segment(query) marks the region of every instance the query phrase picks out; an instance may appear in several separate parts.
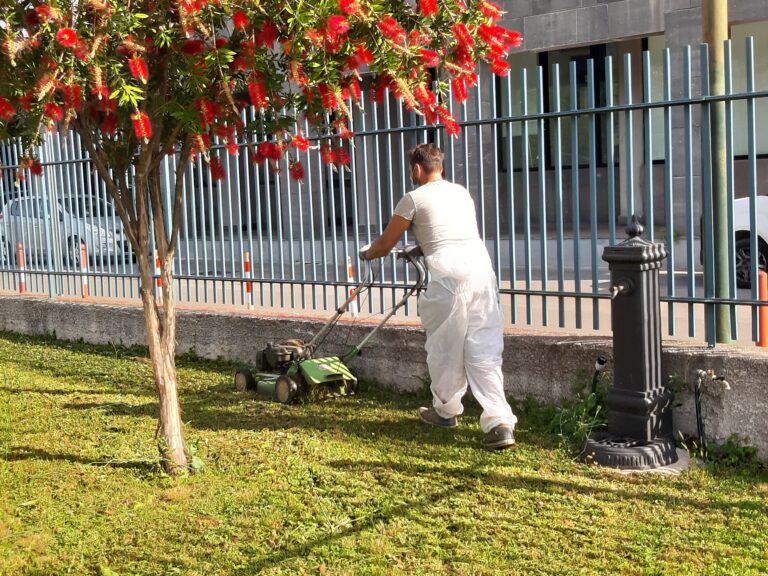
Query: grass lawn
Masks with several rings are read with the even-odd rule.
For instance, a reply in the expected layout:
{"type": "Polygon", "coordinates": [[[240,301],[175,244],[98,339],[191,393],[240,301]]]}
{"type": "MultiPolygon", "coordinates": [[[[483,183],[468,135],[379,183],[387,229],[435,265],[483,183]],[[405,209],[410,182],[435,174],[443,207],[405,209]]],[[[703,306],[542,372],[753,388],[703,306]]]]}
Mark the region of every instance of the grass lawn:
{"type": "Polygon", "coordinates": [[[155,400],[149,367],[139,351],[63,343],[0,334],[0,575],[123,575],[380,574],[510,575],[577,574],[768,574],[768,477],[756,473],[693,471],[681,477],[620,476],[610,471],[577,464],[558,447],[557,439],[522,419],[517,434],[519,445],[514,451],[491,453],[479,448],[478,408],[471,406],[456,431],[429,429],[415,420],[415,409],[424,399],[371,390],[357,397],[289,407],[232,392],[230,364],[179,359],[179,374],[187,437],[207,466],[201,473],[179,478],[165,477],[156,465],[155,400]]]}

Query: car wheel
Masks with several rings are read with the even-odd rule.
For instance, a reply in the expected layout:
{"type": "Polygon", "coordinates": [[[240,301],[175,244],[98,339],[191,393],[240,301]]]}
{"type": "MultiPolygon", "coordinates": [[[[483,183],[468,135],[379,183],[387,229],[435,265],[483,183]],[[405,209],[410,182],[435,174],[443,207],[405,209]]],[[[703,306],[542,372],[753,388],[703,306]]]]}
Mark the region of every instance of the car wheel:
{"type": "MultiPolygon", "coordinates": [[[[747,289],[751,288],[751,246],[749,237],[743,237],[736,240],[735,247],[735,266],[737,287],[741,289],[747,289]]],[[[768,248],[764,243],[759,240],[758,243],[759,258],[758,265],[760,269],[768,271],[768,248]]]]}

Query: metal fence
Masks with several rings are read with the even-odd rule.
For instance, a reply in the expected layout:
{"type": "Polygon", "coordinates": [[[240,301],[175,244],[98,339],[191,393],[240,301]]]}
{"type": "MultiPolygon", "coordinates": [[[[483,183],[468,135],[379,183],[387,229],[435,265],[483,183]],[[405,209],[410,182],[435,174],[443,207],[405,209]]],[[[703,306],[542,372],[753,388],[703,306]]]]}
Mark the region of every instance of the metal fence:
{"type": "MultiPolygon", "coordinates": [[[[299,155],[307,176],[302,184],[289,179],[287,159],[273,165],[251,163],[242,142],[238,156],[229,155],[217,142],[214,148],[228,171],[224,181],[213,181],[206,164],[198,161],[186,173],[180,242],[175,256],[176,297],[181,304],[321,311],[337,307],[353,284],[347,272],[361,246],[381,232],[399,198],[408,191],[407,150],[418,142],[435,141],[446,152],[446,177],[467,186],[476,201],[479,228],[495,264],[506,322],[558,330],[609,331],[610,317],[607,265],[601,260],[602,247],[622,241],[622,228],[630,214],[640,215],[650,240],[666,243],[669,256],[661,279],[666,335],[715,342],[713,320],[716,303],[729,303],[733,338],[756,340],[758,328],[757,258],[743,259],[757,253],[766,259],[768,201],[758,194],[765,184],[758,133],[758,116],[768,94],[758,83],[752,41],[748,38],[743,58],[734,59],[730,43],[726,47],[726,95],[709,96],[705,45],[695,57],[692,50],[569,62],[569,67],[521,69],[502,79],[483,73],[464,104],[445,100],[462,127],[458,138],[447,138],[442,127],[425,126],[422,117],[404,110],[387,92],[379,102],[366,90],[359,106],[352,106],[352,141],[336,141],[350,153],[349,167],[339,169],[323,164],[317,146],[299,155]],[[713,256],[709,107],[724,101],[726,112],[731,298],[715,299],[711,264],[713,256]]],[[[114,208],[77,135],[51,132],[38,150],[44,175],[18,180],[20,143],[12,141],[0,145],[0,291],[21,291],[52,297],[92,297],[121,300],[139,299],[138,269],[114,208]]],[[[374,289],[361,307],[364,314],[378,314],[390,306],[412,279],[409,270],[389,257],[378,263],[374,289]]],[[[163,165],[165,201],[170,206],[174,175],[171,157],[163,165]]],[[[403,313],[412,317],[417,313],[413,305],[403,313]]]]}

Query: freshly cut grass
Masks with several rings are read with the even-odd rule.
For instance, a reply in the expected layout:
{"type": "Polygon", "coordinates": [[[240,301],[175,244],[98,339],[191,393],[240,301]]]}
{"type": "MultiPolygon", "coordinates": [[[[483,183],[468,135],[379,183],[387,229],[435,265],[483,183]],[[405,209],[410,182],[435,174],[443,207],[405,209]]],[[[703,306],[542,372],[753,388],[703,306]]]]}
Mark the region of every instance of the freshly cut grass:
{"type": "Polygon", "coordinates": [[[232,391],[230,365],[180,358],[179,375],[187,438],[207,466],[202,473],[179,478],[165,477],[158,468],[154,439],[156,406],[149,367],[141,350],[90,346],[0,334],[0,575],[100,574],[104,575],[399,574],[491,575],[646,574],[768,574],[768,478],[761,475],[694,470],[680,477],[629,476],[578,464],[557,448],[557,439],[520,422],[517,450],[494,454],[481,449],[476,407],[471,406],[456,431],[429,429],[414,419],[422,398],[369,390],[357,397],[289,407],[232,391]]]}

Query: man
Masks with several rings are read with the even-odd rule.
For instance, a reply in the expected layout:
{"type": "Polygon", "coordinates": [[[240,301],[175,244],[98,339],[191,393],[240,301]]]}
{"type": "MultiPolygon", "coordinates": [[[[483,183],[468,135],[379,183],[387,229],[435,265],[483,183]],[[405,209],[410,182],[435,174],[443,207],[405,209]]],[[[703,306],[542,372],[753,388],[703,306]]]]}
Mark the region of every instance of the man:
{"type": "Polygon", "coordinates": [[[418,408],[419,417],[428,424],[453,429],[463,409],[462,400],[468,385],[482,408],[480,424],[485,436],[482,444],[493,449],[507,448],[515,444],[513,432],[516,419],[504,395],[502,370],[503,334],[496,279],[487,250],[478,233],[474,203],[466,188],[443,179],[443,153],[434,144],[421,144],[409,152],[411,179],[418,188],[405,196],[395,208],[393,217],[380,237],[361,251],[362,258],[371,259],[386,256],[411,225],[424,254],[431,278],[428,288],[419,298],[419,313],[427,335],[426,350],[434,406],[418,408]]]}

